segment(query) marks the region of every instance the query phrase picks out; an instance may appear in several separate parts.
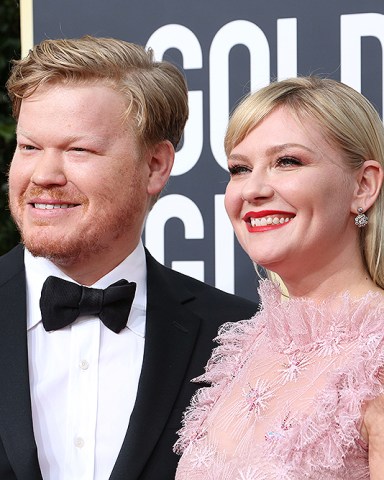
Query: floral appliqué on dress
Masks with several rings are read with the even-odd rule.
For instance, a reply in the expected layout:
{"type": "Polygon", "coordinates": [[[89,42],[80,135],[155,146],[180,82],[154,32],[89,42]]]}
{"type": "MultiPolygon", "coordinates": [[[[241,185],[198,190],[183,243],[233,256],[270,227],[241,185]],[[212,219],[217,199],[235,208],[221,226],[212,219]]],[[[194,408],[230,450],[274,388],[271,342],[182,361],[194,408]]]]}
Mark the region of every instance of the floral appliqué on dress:
{"type": "Polygon", "coordinates": [[[319,304],[307,299],[282,300],[278,287],[268,280],[260,282],[259,292],[263,307],[252,319],[223,325],[216,340],[219,345],[213,352],[204,374],[196,380],[210,384],[197,392],[185,414],[183,425],[174,450],[182,454],[175,480],[321,480],[358,480],[369,479],[367,451],[362,445],[359,433],[362,403],[383,393],[382,383],[377,378],[384,365],[384,303],[381,294],[371,292],[355,301],[346,293],[341,297],[331,298],[319,304]]]}

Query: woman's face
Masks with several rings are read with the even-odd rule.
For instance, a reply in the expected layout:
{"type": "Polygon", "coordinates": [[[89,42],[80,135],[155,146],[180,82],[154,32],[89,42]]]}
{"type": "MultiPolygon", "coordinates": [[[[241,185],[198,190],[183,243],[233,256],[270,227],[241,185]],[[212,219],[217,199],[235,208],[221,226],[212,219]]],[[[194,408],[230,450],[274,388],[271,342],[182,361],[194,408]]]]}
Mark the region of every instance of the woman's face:
{"type": "Polygon", "coordinates": [[[358,231],[354,224],[354,215],[351,211],[352,202],[357,186],[357,173],[347,168],[340,152],[331,146],[324,139],[316,122],[309,120],[302,124],[285,108],[281,107],[274,110],[233,149],[228,160],[230,178],[225,197],[225,206],[240,244],[254,262],[282,275],[305,269],[317,270],[348,261],[348,255],[359,255],[358,231]]]}

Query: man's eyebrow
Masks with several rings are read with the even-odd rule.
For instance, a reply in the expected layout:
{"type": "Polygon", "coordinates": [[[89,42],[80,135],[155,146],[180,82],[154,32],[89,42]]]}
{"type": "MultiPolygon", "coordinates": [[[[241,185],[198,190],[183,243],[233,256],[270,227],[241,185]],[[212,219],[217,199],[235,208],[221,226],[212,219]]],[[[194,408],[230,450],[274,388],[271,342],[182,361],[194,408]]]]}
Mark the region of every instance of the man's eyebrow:
{"type": "MultiPolygon", "coordinates": [[[[61,139],[64,143],[65,142],[69,143],[84,140],[92,140],[98,142],[105,142],[105,138],[101,136],[87,133],[78,133],[80,134],[72,135],[68,135],[61,139]]],[[[22,129],[17,127],[16,130],[16,134],[22,135],[25,137],[30,139],[33,138],[33,134],[30,133],[22,129]]]]}

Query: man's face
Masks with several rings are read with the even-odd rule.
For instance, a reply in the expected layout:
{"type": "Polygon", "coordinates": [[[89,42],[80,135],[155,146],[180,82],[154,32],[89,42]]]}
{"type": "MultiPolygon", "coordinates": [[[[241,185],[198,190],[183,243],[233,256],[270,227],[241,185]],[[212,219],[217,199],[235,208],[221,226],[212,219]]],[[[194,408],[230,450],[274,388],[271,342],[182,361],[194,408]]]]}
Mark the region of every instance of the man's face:
{"type": "Polygon", "coordinates": [[[17,130],[17,145],[9,173],[9,197],[11,212],[20,230],[26,247],[35,255],[49,258],[64,269],[94,262],[108,263],[107,271],[120,263],[135,247],[140,237],[143,223],[148,209],[151,177],[150,154],[139,146],[130,128],[122,121],[125,104],[121,94],[106,86],[99,84],[83,85],[52,85],[40,88],[30,97],[22,101],[17,130]]]}

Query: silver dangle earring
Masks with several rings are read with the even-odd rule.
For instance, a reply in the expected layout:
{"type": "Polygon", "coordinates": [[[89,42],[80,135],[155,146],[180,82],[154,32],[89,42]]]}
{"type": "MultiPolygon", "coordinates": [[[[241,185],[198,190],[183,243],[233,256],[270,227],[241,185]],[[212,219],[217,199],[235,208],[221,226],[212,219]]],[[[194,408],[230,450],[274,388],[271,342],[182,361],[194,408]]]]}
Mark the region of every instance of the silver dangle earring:
{"type": "Polygon", "coordinates": [[[365,227],[368,223],[368,217],[364,212],[363,208],[361,207],[360,206],[357,210],[358,214],[355,218],[355,225],[360,228],[361,228],[365,227]]]}

